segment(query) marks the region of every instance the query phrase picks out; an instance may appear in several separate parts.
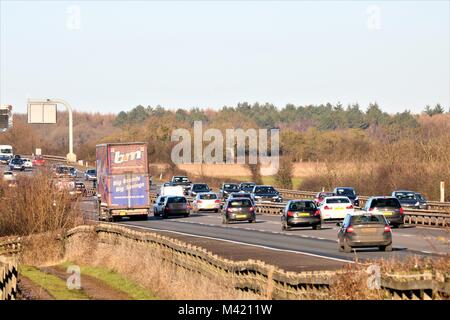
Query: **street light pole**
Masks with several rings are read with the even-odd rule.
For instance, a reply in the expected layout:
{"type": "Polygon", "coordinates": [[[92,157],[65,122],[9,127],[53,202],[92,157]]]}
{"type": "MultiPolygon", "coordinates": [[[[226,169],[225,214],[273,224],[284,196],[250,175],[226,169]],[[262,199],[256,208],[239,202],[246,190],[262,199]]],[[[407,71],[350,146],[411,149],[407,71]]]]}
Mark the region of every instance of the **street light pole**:
{"type": "Polygon", "coordinates": [[[55,105],[60,104],[64,105],[68,112],[69,120],[69,152],[66,156],[68,162],[76,162],[76,155],[73,151],[73,118],[72,109],[69,103],[64,100],[60,99],[45,99],[44,101],[40,100],[35,100],[29,99],[28,102],[29,105],[36,104],[40,105],[39,104],[43,105],[48,104],[53,104],[55,105]]]}
{"type": "Polygon", "coordinates": [[[73,151],[73,120],[72,109],[69,103],[64,100],[60,99],[47,99],[48,102],[52,103],[61,104],[65,106],[68,112],[69,120],[69,152],[66,156],[68,161],[71,162],[76,162],[76,156],[74,152],[73,151]]]}

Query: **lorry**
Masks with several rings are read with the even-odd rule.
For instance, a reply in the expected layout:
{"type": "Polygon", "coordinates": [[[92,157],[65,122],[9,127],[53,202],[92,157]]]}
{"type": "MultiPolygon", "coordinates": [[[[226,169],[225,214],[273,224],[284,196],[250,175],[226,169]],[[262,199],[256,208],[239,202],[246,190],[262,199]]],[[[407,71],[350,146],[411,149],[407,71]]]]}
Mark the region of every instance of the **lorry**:
{"type": "Polygon", "coordinates": [[[147,144],[140,142],[133,142],[129,143],[107,143],[96,145],[97,198],[98,196],[98,214],[99,220],[113,221],[117,221],[124,217],[143,219],[147,219],[150,208],[149,185],[149,181],[147,155],[147,144]]]}
{"type": "Polygon", "coordinates": [[[0,145],[0,162],[3,164],[8,164],[9,162],[13,157],[13,149],[11,145],[0,145]]]}

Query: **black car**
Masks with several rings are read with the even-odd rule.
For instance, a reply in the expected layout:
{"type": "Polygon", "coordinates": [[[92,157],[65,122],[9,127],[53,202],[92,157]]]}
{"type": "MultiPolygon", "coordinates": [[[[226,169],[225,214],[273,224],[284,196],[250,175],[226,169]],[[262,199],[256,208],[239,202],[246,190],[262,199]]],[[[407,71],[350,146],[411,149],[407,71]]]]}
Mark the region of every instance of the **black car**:
{"type": "Polygon", "coordinates": [[[192,197],[194,197],[198,194],[196,193],[209,192],[211,191],[211,190],[207,184],[203,183],[195,183],[193,184],[192,184],[188,192],[188,195],[192,197]]]}
{"type": "Polygon", "coordinates": [[[253,200],[257,202],[261,201],[278,202],[282,202],[282,198],[280,194],[274,187],[270,186],[261,185],[255,185],[253,189],[252,194],[253,200]]]}
{"type": "Polygon", "coordinates": [[[363,209],[367,213],[376,214],[380,214],[384,215],[388,222],[395,227],[402,227],[404,222],[404,214],[403,209],[398,199],[394,197],[384,196],[379,196],[377,197],[371,197],[367,200],[363,209]]]}
{"type": "Polygon", "coordinates": [[[302,227],[311,226],[315,230],[321,229],[321,220],[320,211],[313,200],[290,200],[286,205],[281,217],[281,226],[282,230],[288,230],[292,227],[302,227]]]}
{"type": "Polygon", "coordinates": [[[352,202],[354,206],[359,207],[359,205],[360,205],[358,196],[354,188],[350,187],[336,187],[333,192],[336,196],[345,196],[349,198],[352,202]]]}
{"type": "Polygon", "coordinates": [[[222,198],[227,199],[230,193],[236,192],[240,191],[239,186],[238,184],[234,183],[223,183],[222,186],[219,191],[222,197],[222,198]]]}
{"type": "Polygon", "coordinates": [[[403,190],[400,190],[392,192],[392,196],[398,199],[402,207],[406,208],[415,209],[426,209],[427,207],[427,202],[420,193],[415,192],[413,191],[403,190]]]}
{"type": "Polygon", "coordinates": [[[231,221],[247,221],[250,223],[256,222],[256,209],[252,200],[247,198],[229,198],[225,204],[223,210],[223,219],[222,223],[227,224],[231,221]]]}
{"type": "Polygon", "coordinates": [[[257,184],[253,182],[243,182],[239,184],[239,188],[241,191],[248,192],[252,192],[254,187],[257,184]]]}
{"type": "Polygon", "coordinates": [[[162,208],[161,216],[164,220],[164,218],[168,218],[170,216],[177,216],[181,215],[187,218],[190,214],[190,206],[187,200],[184,196],[168,196],[164,198],[162,208]]]}

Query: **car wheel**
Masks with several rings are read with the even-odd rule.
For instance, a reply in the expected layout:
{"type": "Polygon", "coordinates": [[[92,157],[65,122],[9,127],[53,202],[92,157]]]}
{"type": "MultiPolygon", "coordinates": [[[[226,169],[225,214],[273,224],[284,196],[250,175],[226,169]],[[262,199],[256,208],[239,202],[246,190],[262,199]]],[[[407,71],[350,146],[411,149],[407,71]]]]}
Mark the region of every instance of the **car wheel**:
{"type": "Polygon", "coordinates": [[[321,224],[317,224],[312,227],[314,231],[315,230],[320,230],[321,228],[321,224]]]}
{"type": "Polygon", "coordinates": [[[112,218],[112,222],[118,222],[120,219],[121,218],[117,216],[113,216],[112,218]]]}
{"type": "Polygon", "coordinates": [[[347,241],[344,240],[343,249],[343,251],[347,253],[351,253],[352,249],[352,247],[348,245],[347,241]]]}
{"type": "Polygon", "coordinates": [[[286,230],[286,227],[284,222],[282,222],[281,225],[281,230],[284,230],[282,231],[286,230]]]}
{"type": "Polygon", "coordinates": [[[217,209],[215,209],[214,212],[217,213],[220,211],[217,209]]]}
{"type": "Polygon", "coordinates": [[[339,252],[344,252],[344,248],[339,244],[338,243],[338,248],[339,252]]]}
{"type": "Polygon", "coordinates": [[[404,224],[402,223],[398,225],[397,224],[397,228],[404,228],[404,224]]]}
{"type": "Polygon", "coordinates": [[[184,217],[189,217],[190,215],[190,213],[186,213],[185,215],[184,213],[184,217]]]}
{"type": "Polygon", "coordinates": [[[222,224],[228,224],[229,223],[228,219],[224,217],[222,221],[222,224]]]}
{"type": "Polygon", "coordinates": [[[391,252],[393,248],[392,245],[392,244],[385,246],[381,246],[379,247],[380,251],[391,252]]]}

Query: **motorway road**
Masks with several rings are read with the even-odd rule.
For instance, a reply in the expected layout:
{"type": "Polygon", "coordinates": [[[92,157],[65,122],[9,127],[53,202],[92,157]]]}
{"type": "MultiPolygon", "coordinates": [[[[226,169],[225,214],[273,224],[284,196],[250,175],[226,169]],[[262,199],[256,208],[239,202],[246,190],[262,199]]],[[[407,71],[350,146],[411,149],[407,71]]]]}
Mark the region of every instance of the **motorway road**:
{"type": "MultiPolygon", "coordinates": [[[[266,251],[266,255],[285,254],[292,256],[302,256],[303,260],[315,260],[315,268],[322,265],[329,265],[334,268],[340,265],[357,260],[401,258],[401,259],[415,255],[428,256],[441,256],[449,253],[450,239],[448,231],[442,229],[410,226],[400,229],[393,229],[393,242],[394,250],[390,252],[381,252],[375,249],[359,249],[352,253],[339,252],[337,246],[337,233],[338,227],[334,224],[324,224],[322,230],[313,230],[309,228],[299,228],[288,231],[282,231],[280,227],[280,217],[271,215],[257,215],[257,223],[250,224],[246,222],[223,225],[220,214],[214,213],[193,213],[189,218],[177,217],[166,219],[151,216],[145,221],[133,221],[123,220],[120,224],[132,227],[165,234],[196,244],[202,243],[212,248],[217,247],[221,242],[223,246],[231,246],[236,250],[245,247],[247,251],[252,250],[256,252],[262,250],[266,251]]],[[[81,206],[91,219],[96,217],[92,214],[95,204],[86,200],[81,206]]],[[[254,258],[250,253],[249,257],[254,258]]],[[[265,259],[269,261],[274,259],[265,259]]]]}

